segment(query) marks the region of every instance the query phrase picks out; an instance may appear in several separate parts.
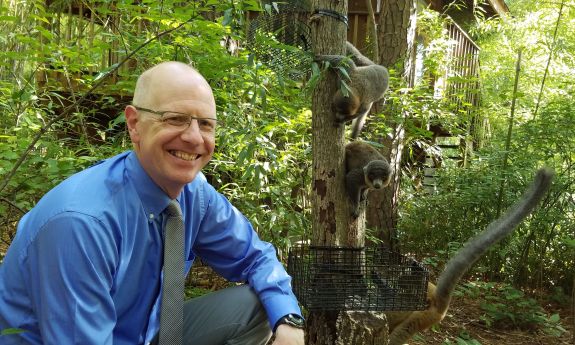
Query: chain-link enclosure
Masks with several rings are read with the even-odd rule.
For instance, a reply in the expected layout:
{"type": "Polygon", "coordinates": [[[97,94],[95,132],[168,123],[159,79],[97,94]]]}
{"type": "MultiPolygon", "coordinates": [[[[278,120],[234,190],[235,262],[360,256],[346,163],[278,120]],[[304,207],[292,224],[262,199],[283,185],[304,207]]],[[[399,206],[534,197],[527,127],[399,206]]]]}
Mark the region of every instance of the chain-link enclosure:
{"type": "Polygon", "coordinates": [[[278,74],[288,78],[297,79],[302,78],[310,72],[311,64],[311,31],[308,25],[309,13],[309,4],[302,0],[296,0],[283,3],[278,2],[268,8],[270,12],[261,12],[250,24],[247,37],[247,49],[260,61],[264,63],[278,74]]]}

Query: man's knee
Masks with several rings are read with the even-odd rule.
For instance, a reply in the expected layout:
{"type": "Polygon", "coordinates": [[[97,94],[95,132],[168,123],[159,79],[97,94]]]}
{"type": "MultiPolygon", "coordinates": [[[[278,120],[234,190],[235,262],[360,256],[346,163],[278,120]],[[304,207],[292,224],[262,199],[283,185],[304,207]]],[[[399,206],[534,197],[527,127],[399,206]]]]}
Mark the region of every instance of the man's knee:
{"type": "Polygon", "coordinates": [[[248,285],[242,285],[230,288],[230,296],[225,300],[229,303],[237,304],[237,308],[244,310],[252,314],[252,319],[256,320],[267,321],[267,316],[266,312],[257,295],[253,289],[248,285]]]}

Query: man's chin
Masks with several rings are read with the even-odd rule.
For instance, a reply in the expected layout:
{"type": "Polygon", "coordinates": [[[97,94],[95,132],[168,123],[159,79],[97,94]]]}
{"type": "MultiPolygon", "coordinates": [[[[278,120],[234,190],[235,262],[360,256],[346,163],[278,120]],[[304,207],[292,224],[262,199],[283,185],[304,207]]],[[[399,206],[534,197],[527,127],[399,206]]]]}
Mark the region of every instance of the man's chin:
{"type": "Polygon", "coordinates": [[[196,171],[192,173],[188,173],[177,177],[174,179],[180,183],[180,184],[185,185],[192,182],[197,176],[199,171],[196,171]]]}

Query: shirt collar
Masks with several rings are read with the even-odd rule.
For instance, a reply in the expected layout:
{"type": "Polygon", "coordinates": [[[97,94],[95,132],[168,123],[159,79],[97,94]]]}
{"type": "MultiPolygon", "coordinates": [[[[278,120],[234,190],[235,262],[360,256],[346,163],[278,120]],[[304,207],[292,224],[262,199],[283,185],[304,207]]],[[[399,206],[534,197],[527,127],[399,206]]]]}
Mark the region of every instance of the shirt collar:
{"type": "Polygon", "coordinates": [[[133,183],[140,199],[149,221],[152,221],[160,216],[160,214],[168,205],[171,200],[167,194],[154,182],[143,168],[140,163],[135,152],[131,151],[126,159],[126,169],[128,177],[133,183]]]}

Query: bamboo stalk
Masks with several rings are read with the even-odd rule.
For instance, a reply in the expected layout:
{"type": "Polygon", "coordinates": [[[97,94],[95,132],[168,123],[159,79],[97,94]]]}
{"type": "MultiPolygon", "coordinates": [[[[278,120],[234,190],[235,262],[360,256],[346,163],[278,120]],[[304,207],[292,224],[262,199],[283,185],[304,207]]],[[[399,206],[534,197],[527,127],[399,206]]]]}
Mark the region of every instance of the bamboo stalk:
{"type": "Polygon", "coordinates": [[[369,29],[370,35],[372,36],[371,39],[373,45],[372,54],[371,58],[374,63],[379,64],[379,50],[377,34],[377,25],[374,10],[372,4],[372,0],[365,0],[368,12],[367,21],[369,29]]]}
{"type": "Polygon", "coordinates": [[[76,30],[77,30],[76,35],[76,41],[78,53],[81,54],[82,50],[82,44],[81,39],[83,30],[84,14],[83,16],[84,11],[83,2],[79,2],[79,9],[78,20],[76,30]]]}
{"type": "Polygon", "coordinates": [[[535,119],[539,108],[542,95],[544,88],[545,83],[548,73],[551,60],[552,60],[553,54],[556,44],[558,29],[562,15],[565,0],[562,1],[560,5],[559,12],[555,27],[552,45],[551,46],[548,59],[546,65],[538,97],[535,110],[533,115],[533,119],[535,119]]]}
{"type": "MultiPolygon", "coordinates": [[[[94,28],[95,20],[94,7],[93,7],[91,8],[90,9],[90,14],[89,33],[89,37],[87,38],[88,42],[88,48],[90,52],[91,52],[93,48],[94,36],[94,28]]],[[[94,66],[90,65],[89,70],[92,74],[95,70],[94,66]]]]}
{"type": "Polygon", "coordinates": [[[68,18],[66,30],[66,34],[65,38],[67,43],[71,40],[72,30],[72,14],[73,16],[72,9],[72,4],[70,1],[68,8],[68,18]]]}
{"type": "MultiPolygon", "coordinates": [[[[503,173],[505,173],[507,166],[508,159],[513,127],[514,117],[516,105],[517,93],[519,81],[522,51],[519,49],[516,65],[515,72],[515,79],[512,100],[509,122],[508,131],[506,140],[504,156],[503,160],[502,169],[503,173]]],[[[502,178],[498,196],[497,213],[496,218],[498,218],[501,212],[502,202],[505,183],[505,178],[502,178]]]]}

